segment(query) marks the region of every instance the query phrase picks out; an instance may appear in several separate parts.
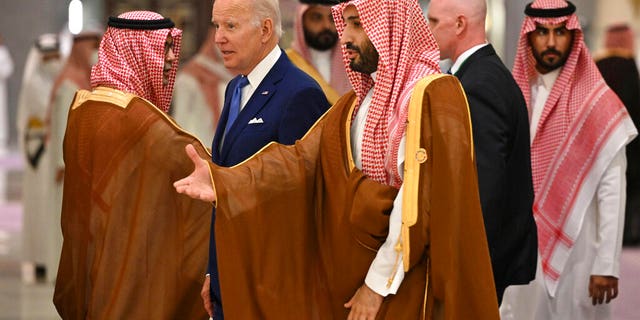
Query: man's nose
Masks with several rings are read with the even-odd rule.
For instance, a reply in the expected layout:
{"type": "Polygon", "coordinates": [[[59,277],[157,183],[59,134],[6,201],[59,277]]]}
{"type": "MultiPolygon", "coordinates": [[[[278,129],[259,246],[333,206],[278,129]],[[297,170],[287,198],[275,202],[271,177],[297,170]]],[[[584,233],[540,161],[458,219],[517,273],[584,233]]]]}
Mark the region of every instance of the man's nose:
{"type": "Polygon", "coordinates": [[[335,26],[333,21],[331,19],[327,18],[326,18],[322,20],[322,24],[323,30],[327,30],[325,29],[331,30],[335,30],[335,26]]]}
{"type": "Polygon", "coordinates": [[[216,30],[214,40],[215,43],[223,43],[225,40],[226,39],[223,31],[221,30],[223,28],[216,30]]]}
{"type": "Polygon", "coordinates": [[[168,61],[172,61],[176,60],[176,56],[174,52],[173,48],[169,48],[168,52],[167,53],[167,57],[166,57],[168,61]]]}
{"type": "Polygon", "coordinates": [[[556,41],[556,37],[554,33],[552,32],[550,32],[548,37],[547,40],[547,47],[550,48],[555,48],[556,41]]]}

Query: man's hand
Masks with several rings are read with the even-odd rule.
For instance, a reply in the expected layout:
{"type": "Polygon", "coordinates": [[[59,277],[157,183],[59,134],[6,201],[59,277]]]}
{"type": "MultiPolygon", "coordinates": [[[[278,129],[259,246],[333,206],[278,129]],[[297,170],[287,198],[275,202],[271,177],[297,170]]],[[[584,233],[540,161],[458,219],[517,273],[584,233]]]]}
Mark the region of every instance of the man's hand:
{"type": "Polygon", "coordinates": [[[190,144],[184,148],[187,154],[195,165],[195,169],[189,176],[177,181],[173,184],[175,189],[179,193],[185,194],[192,198],[210,202],[216,201],[216,196],[215,191],[213,188],[207,161],[201,158],[200,157],[193,146],[190,144]]]}
{"type": "Polygon", "coordinates": [[[381,305],[384,297],[376,293],[367,286],[364,283],[357,291],[353,297],[343,306],[351,310],[347,319],[350,320],[375,320],[376,316],[381,305]]]}
{"type": "Polygon", "coordinates": [[[211,318],[212,316],[213,318],[213,308],[212,303],[210,297],[210,277],[211,276],[207,275],[204,282],[201,292],[201,296],[203,300],[203,304],[205,309],[211,318]]]}
{"type": "Polygon", "coordinates": [[[590,275],[589,291],[589,295],[592,299],[592,305],[601,304],[606,300],[606,304],[618,296],[618,279],[612,276],[608,276],[590,275]]]}

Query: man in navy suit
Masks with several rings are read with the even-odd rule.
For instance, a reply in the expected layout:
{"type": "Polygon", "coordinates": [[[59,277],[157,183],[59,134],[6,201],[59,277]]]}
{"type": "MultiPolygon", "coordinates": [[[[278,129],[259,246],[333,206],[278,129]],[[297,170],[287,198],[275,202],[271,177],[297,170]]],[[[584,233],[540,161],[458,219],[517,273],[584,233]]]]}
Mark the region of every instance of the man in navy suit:
{"type": "Polygon", "coordinates": [[[449,72],[458,77],[467,96],[472,121],[477,167],[480,197],[499,304],[507,285],[528,284],[535,276],[537,253],[537,233],[532,211],[533,191],[531,171],[529,127],[527,108],[522,93],[511,74],[497,55],[491,44],[487,43],[485,29],[486,7],[485,0],[432,0],[428,10],[428,19],[433,33],[439,46],[442,59],[450,58],[454,64],[449,72]]]}
{"type": "MultiPolygon", "coordinates": [[[[232,166],[244,161],[270,142],[274,141],[283,144],[292,144],[303,136],[314,123],[330,106],[322,90],[313,79],[293,65],[277,44],[282,32],[278,0],[216,0],[213,6],[212,22],[216,30],[215,42],[221,52],[225,68],[237,75],[227,86],[224,105],[219,123],[212,143],[212,161],[220,166],[232,166]]],[[[211,316],[218,320],[223,318],[217,270],[217,261],[215,239],[215,210],[212,219],[208,274],[201,293],[205,307],[211,316]]]]}

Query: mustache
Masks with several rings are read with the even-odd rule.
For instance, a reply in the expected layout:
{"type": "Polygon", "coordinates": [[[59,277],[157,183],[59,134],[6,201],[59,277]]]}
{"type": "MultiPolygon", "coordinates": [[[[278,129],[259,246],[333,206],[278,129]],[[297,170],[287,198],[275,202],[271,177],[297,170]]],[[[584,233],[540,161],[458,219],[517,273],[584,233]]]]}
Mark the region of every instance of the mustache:
{"type": "Polygon", "coordinates": [[[359,53],[361,53],[361,51],[359,47],[350,42],[349,42],[345,44],[346,49],[347,49],[355,51],[359,53]]]}
{"type": "Polygon", "coordinates": [[[316,35],[321,36],[326,36],[337,37],[337,32],[335,32],[329,29],[325,29],[321,31],[316,35]]]}
{"type": "Polygon", "coordinates": [[[562,53],[554,49],[548,49],[544,51],[543,51],[541,55],[543,56],[549,54],[554,54],[560,56],[561,54],[562,53]]]}

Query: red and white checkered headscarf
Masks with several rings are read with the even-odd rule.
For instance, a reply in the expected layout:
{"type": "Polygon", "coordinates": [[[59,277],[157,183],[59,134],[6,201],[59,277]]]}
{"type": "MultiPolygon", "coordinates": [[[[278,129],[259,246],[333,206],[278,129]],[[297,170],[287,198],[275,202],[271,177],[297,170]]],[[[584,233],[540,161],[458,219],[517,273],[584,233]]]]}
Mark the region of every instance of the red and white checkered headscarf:
{"type": "MultiPolygon", "coordinates": [[[[405,133],[409,99],[413,88],[417,81],[430,74],[439,73],[439,50],[421,9],[416,0],[379,1],[375,0],[354,0],[332,7],[334,18],[340,38],[344,31],[343,10],[350,5],[354,5],[359,13],[360,21],[368,37],[379,54],[379,59],[372,102],[366,120],[362,153],[363,161],[363,172],[373,180],[399,188],[402,183],[397,167],[397,158],[400,142],[405,133]]],[[[357,95],[359,105],[374,84],[370,76],[351,70],[345,52],[346,48],[342,45],[344,61],[350,81],[357,95]]]]}
{"type": "MultiPolygon", "coordinates": [[[[532,169],[535,196],[533,212],[537,222],[539,249],[546,284],[550,294],[554,296],[557,283],[579,233],[587,209],[596,191],[600,178],[617,152],[627,144],[637,133],[624,106],[613,92],[607,87],[583,41],[584,37],[576,13],[557,17],[526,17],[523,23],[513,71],[513,75],[524,94],[529,109],[531,110],[531,83],[537,78],[536,63],[527,35],[536,29],[536,24],[554,24],[566,23],[566,28],[575,32],[570,54],[555,83],[544,106],[531,147],[532,169]]],[[[536,0],[530,6],[534,9],[555,9],[569,7],[565,0],[536,0]]]]}
{"type": "MultiPolygon", "coordinates": [[[[168,34],[172,35],[174,45],[173,49],[175,56],[179,57],[182,31],[176,28],[146,29],[140,29],[118,28],[110,26],[106,30],[100,45],[97,64],[92,68],[91,79],[91,87],[105,86],[135,94],[148,100],[165,112],[169,110],[178,64],[178,58],[173,63],[167,86],[163,85],[163,69],[165,61],[165,44],[168,34]]],[[[165,18],[158,13],[147,11],[134,11],[121,14],[118,18],[133,20],[161,20],[165,18]]]]}
{"type": "MultiPolygon", "coordinates": [[[[351,90],[351,85],[347,77],[344,66],[342,52],[339,43],[331,50],[331,79],[328,81],[332,88],[340,95],[344,94],[351,90]]],[[[304,14],[311,5],[306,4],[299,4],[298,6],[293,28],[294,36],[291,47],[303,57],[307,61],[311,61],[311,54],[305,40],[304,32],[303,19],[304,14]]]]}

